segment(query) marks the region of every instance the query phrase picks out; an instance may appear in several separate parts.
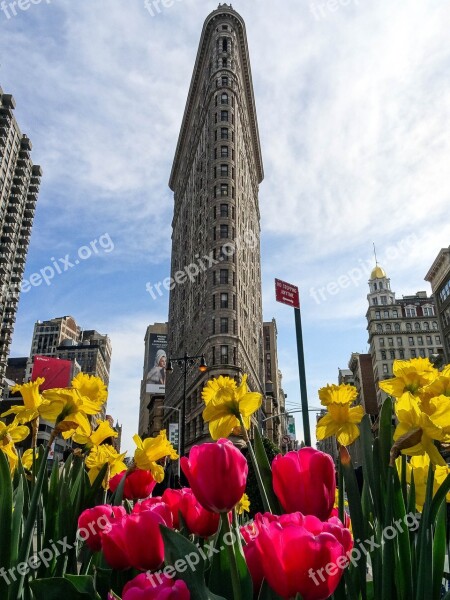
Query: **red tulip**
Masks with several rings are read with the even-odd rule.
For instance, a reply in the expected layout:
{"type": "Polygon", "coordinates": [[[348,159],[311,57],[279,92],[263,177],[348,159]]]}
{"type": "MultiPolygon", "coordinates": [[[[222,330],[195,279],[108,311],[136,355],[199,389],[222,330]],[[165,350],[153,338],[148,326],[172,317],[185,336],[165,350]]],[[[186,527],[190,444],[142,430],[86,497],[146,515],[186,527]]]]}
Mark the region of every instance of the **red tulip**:
{"type": "Polygon", "coordinates": [[[182,497],[188,490],[191,491],[190,488],[174,489],[168,488],[163,492],[162,499],[170,508],[172,513],[174,528],[180,530],[179,516],[180,506],[180,502],[182,497]]]}
{"type": "Polygon", "coordinates": [[[181,466],[197,499],[206,510],[219,513],[228,512],[233,509],[242,497],[245,491],[248,468],[246,459],[230,440],[220,439],[215,443],[208,443],[193,447],[190,451],[189,458],[181,457],[181,466]]]}
{"type": "Polygon", "coordinates": [[[101,537],[102,550],[105,559],[111,568],[118,570],[122,570],[130,568],[131,566],[130,558],[128,556],[125,541],[125,524],[129,516],[125,516],[120,520],[114,522],[110,528],[102,532],[101,537]]]}
{"type": "Polygon", "coordinates": [[[136,469],[128,473],[124,471],[111,478],[109,482],[109,487],[111,492],[115,492],[123,477],[126,475],[126,479],[123,492],[123,498],[125,499],[134,500],[147,498],[152,492],[156,484],[156,483],[150,471],[136,469]]]}
{"type": "Polygon", "coordinates": [[[344,547],[337,537],[343,540],[344,535],[336,530],[331,534],[336,524],[322,523],[316,517],[298,514],[284,515],[275,521],[262,523],[255,544],[260,557],[265,578],[272,589],[285,600],[293,599],[299,592],[304,600],[325,600],[334,592],[348,563],[344,547]]]}
{"type": "Polygon", "coordinates": [[[106,505],[100,505],[82,512],[78,520],[78,525],[77,538],[83,540],[90,549],[95,552],[101,550],[101,539],[100,535],[103,530],[108,529],[115,520],[120,518],[127,513],[123,507],[106,505]]]}
{"type": "Polygon", "coordinates": [[[335,500],[335,488],[336,488],[334,463],[329,455],[309,447],[304,447],[297,451],[292,451],[283,456],[278,454],[272,462],[273,488],[285,512],[290,513],[299,511],[305,514],[315,515],[322,520],[328,519],[331,514],[335,500]]]}
{"type": "Polygon", "coordinates": [[[153,570],[157,569],[162,565],[164,558],[164,544],[160,529],[161,524],[172,528],[172,516],[169,507],[163,503],[159,503],[152,506],[147,510],[132,514],[127,517],[124,530],[124,540],[127,553],[132,567],[141,570],[153,570]]]}
{"type": "Polygon", "coordinates": [[[220,515],[205,509],[196,498],[191,490],[189,489],[180,497],[179,509],[189,531],[198,536],[205,538],[212,536],[217,532],[220,519],[220,515]]]}
{"type": "Polygon", "coordinates": [[[157,577],[147,577],[147,574],[142,573],[127,583],[123,589],[122,596],[122,600],[190,600],[190,593],[184,581],[171,579],[164,575],[159,575],[158,578],[161,581],[156,586],[153,580],[157,577]]]}

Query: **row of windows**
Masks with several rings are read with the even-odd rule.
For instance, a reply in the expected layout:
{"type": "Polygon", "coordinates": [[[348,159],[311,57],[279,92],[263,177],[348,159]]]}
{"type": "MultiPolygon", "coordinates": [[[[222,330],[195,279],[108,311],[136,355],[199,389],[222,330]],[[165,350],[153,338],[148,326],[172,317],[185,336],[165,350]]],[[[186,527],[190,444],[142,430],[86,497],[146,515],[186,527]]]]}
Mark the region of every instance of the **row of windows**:
{"type": "MultiPolygon", "coordinates": [[[[412,358],[419,358],[417,357],[425,358],[426,356],[431,357],[434,353],[433,347],[426,349],[421,349],[417,350],[411,349],[409,352],[409,357],[412,358]]],[[[401,349],[397,351],[397,352],[393,350],[389,351],[389,359],[395,360],[397,357],[402,360],[406,358],[405,354],[405,350],[401,349]]],[[[389,374],[389,369],[387,364],[383,364],[383,374],[389,374]]],[[[381,351],[381,356],[382,360],[386,360],[387,356],[386,351],[381,351]]]]}
{"type": "MultiPolygon", "coordinates": [[[[230,349],[228,345],[222,345],[218,347],[218,355],[216,358],[216,348],[214,345],[212,348],[212,365],[221,364],[225,365],[230,363],[230,349]]],[[[236,349],[234,346],[232,350],[233,352],[233,364],[236,365],[236,349]]]]}
{"type": "MultiPolygon", "coordinates": [[[[214,198],[221,197],[229,197],[230,195],[229,190],[230,186],[226,183],[223,183],[218,186],[214,186],[214,198]]],[[[231,198],[234,199],[235,197],[235,190],[234,186],[231,186],[231,198]]]]}
{"type": "MultiPolygon", "coordinates": [[[[213,294],[212,299],[212,309],[215,310],[216,308],[216,303],[218,308],[223,309],[229,309],[229,293],[223,292],[219,294],[213,294]],[[217,301],[215,300],[217,295],[217,301]]],[[[233,310],[236,310],[236,297],[233,293],[233,298],[232,302],[233,306],[233,310]]]]}
{"type": "MultiPolygon", "coordinates": [[[[399,323],[396,323],[392,325],[388,323],[384,325],[384,329],[382,324],[376,324],[376,332],[392,332],[390,331],[401,332],[401,327],[399,323]]],[[[420,323],[416,322],[414,325],[414,331],[430,331],[430,325],[428,322],[420,323]]],[[[406,323],[406,332],[413,332],[412,323],[406,323]]],[[[438,324],[435,320],[432,323],[432,330],[438,330],[438,324]]]]}
{"type": "MultiPolygon", "coordinates": [[[[216,320],[214,316],[212,319],[212,333],[213,335],[217,333],[226,334],[231,333],[229,325],[230,318],[226,317],[220,317],[219,322],[219,327],[217,332],[216,329],[216,320]]],[[[236,325],[236,319],[233,319],[233,334],[236,335],[237,326],[236,325]]]]}
{"type": "MultiPolygon", "coordinates": [[[[220,148],[220,157],[223,158],[229,158],[229,147],[223,144],[220,148]]],[[[216,161],[218,158],[218,148],[215,148],[214,153],[214,157],[216,161]]],[[[232,149],[231,156],[232,160],[236,159],[235,158],[234,149],[232,149]]]]}
{"type": "MultiPolygon", "coordinates": [[[[229,270],[230,269],[221,269],[218,271],[213,271],[213,283],[214,285],[221,284],[225,285],[230,283],[229,270]]],[[[232,275],[232,284],[235,285],[235,273],[233,270],[232,275]]]]}
{"type": "MultiPolygon", "coordinates": [[[[387,305],[388,303],[388,301],[387,296],[381,296],[380,299],[380,304],[383,305],[387,305]]],[[[373,305],[377,305],[379,304],[378,299],[379,298],[376,297],[372,298],[372,303],[373,305]]],[[[393,298],[391,297],[389,297],[389,304],[393,304],[393,298]]]]}
{"type": "MultiPolygon", "coordinates": [[[[227,140],[231,139],[232,142],[234,142],[234,131],[231,132],[231,136],[230,137],[229,128],[227,127],[221,127],[220,130],[220,139],[223,140],[227,140]]],[[[215,131],[215,141],[218,141],[219,132],[217,128],[215,131]]]]}
{"type": "MultiPolygon", "coordinates": [[[[423,336],[417,336],[417,345],[421,346],[426,345],[432,345],[433,341],[432,336],[426,336],[426,344],[424,344],[423,336]]],[[[387,346],[394,346],[394,338],[388,336],[387,341],[387,346]]],[[[441,345],[441,339],[440,335],[435,335],[435,341],[436,345],[441,345]]],[[[396,340],[398,346],[403,346],[403,337],[397,337],[396,340]]],[[[414,346],[415,342],[414,337],[408,337],[408,342],[410,346],[414,346]]],[[[379,340],[381,348],[386,345],[384,338],[380,338],[379,340]]]]}
{"type": "MultiPolygon", "coordinates": [[[[229,111],[227,110],[222,110],[220,113],[220,121],[224,122],[228,122],[230,121],[229,116],[229,111]]],[[[215,123],[218,123],[219,119],[219,114],[215,112],[215,123]]],[[[231,117],[231,123],[234,124],[234,114],[232,114],[231,117]]]]}
{"type": "MultiPolygon", "coordinates": [[[[225,163],[226,164],[221,164],[219,167],[215,166],[214,169],[214,178],[221,177],[229,177],[229,165],[225,163]]],[[[233,166],[231,170],[232,177],[233,181],[235,178],[235,169],[233,166]]]]}
{"type": "Polygon", "coordinates": [[[234,227],[230,227],[226,224],[222,224],[218,227],[220,228],[214,227],[213,228],[213,240],[215,241],[217,238],[217,233],[219,234],[219,238],[222,239],[234,239],[235,235],[235,229],[234,227]],[[230,235],[231,232],[231,237],[230,235]]]}
{"type": "MultiPolygon", "coordinates": [[[[213,218],[216,219],[218,215],[221,218],[227,218],[230,216],[229,205],[223,203],[222,205],[221,203],[218,211],[216,206],[213,207],[213,218]]],[[[234,219],[235,217],[235,208],[233,205],[231,208],[231,218],[234,219]]]]}
{"type": "Polygon", "coordinates": [[[441,302],[444,302],[450,295],[450,279],[449,279],[442,290],[440,291],[439,295],[441,302]]]}
{"type": "MultiPolygon", "coordinates": [[[[391,310],[393,311],[387,310],[383,310],[383,318],[398,318],[399,314],[397,309],[391,310]]],[[[405,307],[405,316],[409,318],[417,317],[417,311],[416,307],[405,307]]],[[[434,316],[434,310],[433,306],[422,306],[422,312],[423,316],[427,316],[430,317],[434,316]]],[[[376,310],[375,313],[375,319],[381,319],[381,311],[376,310]]],[[[402,316],[400,312],[400,317],[402,316]]]]}

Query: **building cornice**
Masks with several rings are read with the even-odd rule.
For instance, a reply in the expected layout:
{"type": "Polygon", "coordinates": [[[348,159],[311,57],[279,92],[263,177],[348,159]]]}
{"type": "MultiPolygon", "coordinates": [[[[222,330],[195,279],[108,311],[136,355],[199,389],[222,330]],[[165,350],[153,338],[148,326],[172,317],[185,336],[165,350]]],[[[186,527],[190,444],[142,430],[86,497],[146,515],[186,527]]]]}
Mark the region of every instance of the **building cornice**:
{"type": "Polygon", "coordinates": [[[442,281],[449,272],[450,270],[450,247],[448,248],[442,248],[427,274],[424,279],[431,284],[433,292],[437,289],[442,281]]]}
{"type": "Polygon", "coordinates": [[[204,24],[191,82],[179,137],[168,187],[174,192],[181,172],[185,146],[189,138],[189,130],[192,125],[194,108],[197,96],[202,92],[200,85],[203,75],[203,69],[209,46],[210,37],[217,21],[222,17],[231,18],[237,26],[236,32],[239,43],[242,61],[242,69],[252,141],[259,183],[263,180],[264,175],[253,85],[245,24],[243,18],[230,6],[220,4],[218,9],[212,12],[207,18],[204,24]]]}

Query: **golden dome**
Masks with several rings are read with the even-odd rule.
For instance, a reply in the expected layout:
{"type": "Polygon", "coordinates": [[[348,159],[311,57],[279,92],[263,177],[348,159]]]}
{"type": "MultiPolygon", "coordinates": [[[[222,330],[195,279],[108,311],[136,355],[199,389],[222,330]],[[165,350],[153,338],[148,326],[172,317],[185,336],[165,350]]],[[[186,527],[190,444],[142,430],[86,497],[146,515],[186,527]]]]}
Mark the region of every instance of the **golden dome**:
{"type": "Polygon", "coordinates": [[[372,270],[371,275],[371,279],[377,279],[386,278],[387,276],[383,268],[382,269],[379,265],[375,265],[377,266],[372,270]]]}

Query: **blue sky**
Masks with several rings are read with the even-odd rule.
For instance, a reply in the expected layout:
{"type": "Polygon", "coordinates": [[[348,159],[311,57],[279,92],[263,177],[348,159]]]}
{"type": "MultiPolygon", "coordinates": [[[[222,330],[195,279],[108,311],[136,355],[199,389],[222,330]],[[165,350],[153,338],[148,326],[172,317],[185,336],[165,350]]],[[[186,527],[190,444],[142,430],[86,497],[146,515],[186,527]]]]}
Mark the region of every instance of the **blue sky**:
{"type": "MultiPolygon", "coordinates": [[[[351,351],[367,351],[366,321],[368,265],[373,261],[372,242],[398,296],[430,288],[423,279],[440,248],[450,244],[448,172],[450,161],[449,116],[450,111],[448,6],[433,0],[341,0],[301,2],[295,1],[237,0],[233,6],[246,19],[266,179],[260,187],[264,319],[278,319],[279,361],[290,406],[299,406],[299,390],[293,310],[274,302],[274,277],[300,285],[310,405],[318,406],[317,388],[336,381],[338,367],[346,367],[351,351]]],[[[108,411],[124,425],[124,447],[132,449],[131,437],[137,428],[140,380],[142,376],[145,326],[167,318],[168,294],[156,301],[145,291],[146,282],[159,282],[169,275],[173,199],[167,184],[203,22],[218,2],[177,0],[152,17],[142,0],[41,0],[23,10],[0,12],[0,85],[17,100],[16,118],[33,143],[33,158],[44,170],[25,278],[68,255],[75,259],[79,249],[107,234],[115,248],[98,252],[21,296],[11,356],[29,355],[34,321],[69,314],[83,327],[110,334],[113,347],[108,411]]]]}

